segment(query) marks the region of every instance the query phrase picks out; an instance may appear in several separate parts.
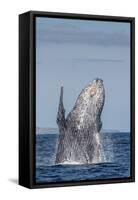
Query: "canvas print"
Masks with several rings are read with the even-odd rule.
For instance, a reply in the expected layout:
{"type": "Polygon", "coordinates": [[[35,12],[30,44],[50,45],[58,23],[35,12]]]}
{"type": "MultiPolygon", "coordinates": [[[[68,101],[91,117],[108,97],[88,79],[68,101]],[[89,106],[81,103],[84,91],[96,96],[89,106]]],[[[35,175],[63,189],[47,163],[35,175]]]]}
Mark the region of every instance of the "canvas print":
{"type": "Polygon", "coordinates": [[[35,180],[37,184],[46,183],[54,183],[76,181],[108,180],[110,179],[127,178],[131,176],[131,156],[130,105],[130,23],[126,22],[91,20],[70,19],[43,17],[36,17],[36,144],[35,148],[36,162],[35,180]]]}

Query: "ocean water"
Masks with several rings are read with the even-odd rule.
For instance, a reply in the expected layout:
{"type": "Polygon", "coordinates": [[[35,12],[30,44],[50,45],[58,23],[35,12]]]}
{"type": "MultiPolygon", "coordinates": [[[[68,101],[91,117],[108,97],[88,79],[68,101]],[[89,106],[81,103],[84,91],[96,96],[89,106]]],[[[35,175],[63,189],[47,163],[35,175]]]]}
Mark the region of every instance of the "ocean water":
{"type": "Polygon", "coordinates": [[[54,164],[56,148],[57,144],[58,134],[36,134],[36,183],[42,183],[59,182],[87,180],[105,179],[120,178],[130,177],[130,133],[123,133],[117,132],[119,133],[102,133],[102,138],[104,153],[107,160],[103,163],[76,165],[77,164],[56,165],[54,164]]]}

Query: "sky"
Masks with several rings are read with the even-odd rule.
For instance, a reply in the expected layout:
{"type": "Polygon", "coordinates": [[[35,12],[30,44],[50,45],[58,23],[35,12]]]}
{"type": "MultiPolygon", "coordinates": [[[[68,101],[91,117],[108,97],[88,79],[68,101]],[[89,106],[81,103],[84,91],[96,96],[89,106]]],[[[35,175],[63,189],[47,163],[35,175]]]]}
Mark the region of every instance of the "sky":
{"type": "Polygon", "coordinates": [[[114,22],[67,19],[63,19],[43,17],[36,17],[36,127],[48,127],[57,128],[56,119],[59,102],[60,88],[62,84],[64,87],[64,106],[66,111],[66,115],[69,113],[74,105],[77,98],[82,89],[91,81],[96,77],[103,79],[105,90],[105,103],[101,117],[103,125],[102,129],[109,129],[122,131],[130,131],[130,23],[114,22]]]}

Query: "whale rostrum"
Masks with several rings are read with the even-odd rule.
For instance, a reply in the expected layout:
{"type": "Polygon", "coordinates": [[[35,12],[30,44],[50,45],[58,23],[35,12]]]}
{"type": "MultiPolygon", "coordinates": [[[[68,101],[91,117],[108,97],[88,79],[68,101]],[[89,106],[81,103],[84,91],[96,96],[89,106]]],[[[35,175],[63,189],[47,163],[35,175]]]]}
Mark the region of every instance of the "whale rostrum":
{"type": "Polygon", "coordinates": [[[61,87],[60,98],[57,117],[57,122],[59,130],[59,134],[58,143],[55,161],[56,164],[73,163],[84,164],[102,162],[103,156],[104,155],[101,142],[100,136],[100,132],[102,125],[101,118],[101,114],[103,109],[105,98],[105,92],[103,82],[101,79],[97,78],[91,82],[83,89],[79,95],[73,108],[65,118],[65,111],[63,103],[63,86],[61,87]]]}

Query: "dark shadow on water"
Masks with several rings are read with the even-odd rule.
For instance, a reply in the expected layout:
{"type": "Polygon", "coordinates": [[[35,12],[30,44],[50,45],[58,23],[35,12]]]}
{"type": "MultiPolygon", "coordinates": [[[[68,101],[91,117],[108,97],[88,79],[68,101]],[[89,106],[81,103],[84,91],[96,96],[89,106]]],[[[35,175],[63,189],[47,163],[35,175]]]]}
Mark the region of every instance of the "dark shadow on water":
{"type": "Polygon", "coordinates": [[[17,185],[18,184],[18,180],[15,178],[9,178],[8,180],[12,183],[16,184],[17,185]]]}

